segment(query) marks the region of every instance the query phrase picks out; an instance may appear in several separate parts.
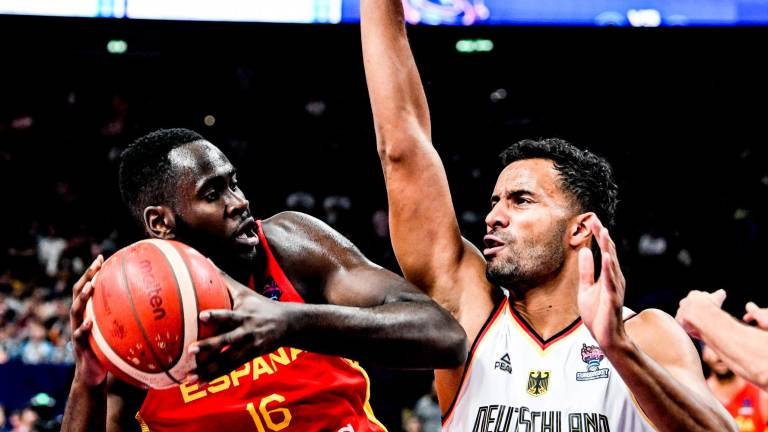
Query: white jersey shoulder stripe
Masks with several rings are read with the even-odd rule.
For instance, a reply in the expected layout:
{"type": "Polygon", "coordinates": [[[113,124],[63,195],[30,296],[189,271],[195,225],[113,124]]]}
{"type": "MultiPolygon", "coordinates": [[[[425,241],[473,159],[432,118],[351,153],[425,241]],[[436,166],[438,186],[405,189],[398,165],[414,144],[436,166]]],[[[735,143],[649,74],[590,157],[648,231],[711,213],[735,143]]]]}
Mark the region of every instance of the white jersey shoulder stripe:
{"type": "Polygon", "coordinates": [[[453,400],[444,414],[442,422],[444,424],[449,420],[454,410],[455,404],[465,390],[467,380],[468,376],[471,372],[472,364],[475,358],[475,355],[484,337],[495,324],[499,322],[499,318],[508,303],[508,298],[505,296],[491,313],[473,342],[465,364],[458,390],[454,396],[453,400]]]}

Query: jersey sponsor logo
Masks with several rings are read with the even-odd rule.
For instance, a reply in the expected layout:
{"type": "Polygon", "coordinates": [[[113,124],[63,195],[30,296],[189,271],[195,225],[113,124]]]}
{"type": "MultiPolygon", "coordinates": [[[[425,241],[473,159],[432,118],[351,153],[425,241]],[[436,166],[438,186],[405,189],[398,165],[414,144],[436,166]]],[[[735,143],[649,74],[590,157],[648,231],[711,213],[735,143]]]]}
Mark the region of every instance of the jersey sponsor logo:
{"type": "Polygon", "coordinates": [[[494,369],[498,369],[508,373],[510,374],[512,373],[511,362],[510,358],[508,353],[505,353],[499,360],[495,362],[494,369]]]}
{"type": "Polygon", "coordinates": [[[605,379],[609,378],[610,370],[606,368],[600,368],[600,363],[605,357],[603,352],[599,347],[592,345],[587,345],[584,343],[581,350],[581,360],[587,364],[587,372],[576,372],[576,381],[587,381],[605,378],[605,379]]]}
{"type": "Polygon", "coordinates": [[[479,406],[471,432],[478,432],[602,432],[610,432],[608,418],[604,415],[597,413],[586,413],[582,412],[568,413],[561,411],[536,411],[524,406],[517,407],[498,404],[498,405],[479,406]]]}
{"type": "Polygon", "coordinates": [[[275,301],[279,301],[282,295],[282,291],[272,277],[269,277],[267,280],[262,292],[263,295],[268,298],[275,301]]]}
{"type": "Polygon", "coordinates": [[[533,396],[540,396],[545,394],[548,390],[549,382],[551,371],[531,370],[529,373],[529,377],[527,385],[527,393],[533,396]]]}

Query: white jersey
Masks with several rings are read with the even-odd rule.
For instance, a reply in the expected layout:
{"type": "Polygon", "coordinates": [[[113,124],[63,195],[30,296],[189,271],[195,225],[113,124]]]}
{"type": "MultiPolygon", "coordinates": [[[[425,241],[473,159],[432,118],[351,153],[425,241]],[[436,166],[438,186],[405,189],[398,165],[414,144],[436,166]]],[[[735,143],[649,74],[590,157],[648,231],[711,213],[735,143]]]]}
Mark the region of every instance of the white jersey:
{"type": "Polygon", "coordinates": [[[547,341],[542,340],[519,314],[505,297],[484,326],[473,345],[456,399],[449,409],[443,421],[443,432],[591,432],[654,431],[652,425],[639,408],[624,382],[605,356],[580,318],[547,341]]]}

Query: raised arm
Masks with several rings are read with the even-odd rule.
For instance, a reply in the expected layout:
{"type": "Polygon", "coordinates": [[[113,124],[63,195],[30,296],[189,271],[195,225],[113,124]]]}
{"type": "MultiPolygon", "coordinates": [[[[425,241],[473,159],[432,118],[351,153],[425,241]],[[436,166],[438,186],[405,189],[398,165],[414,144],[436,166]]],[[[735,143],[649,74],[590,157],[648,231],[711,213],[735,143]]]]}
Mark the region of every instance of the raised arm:
{"type": "Polygon", "coordinates": [[[199,343],[200,351],[198,372],[205,379],[234,368],[251,357],[273,351],[283,345],[320,353],[340,356],[386,367],[421,368],[455,368],[465,361],[467,350],[466,336],[459,324],[447,312],[401,277],[370,262],[346,239],[327,225],[307,215],[286,211],[264,222],[264,232],[278,261],[307,304],[272,302],[228,278],[234,296],[234,311],[210,311],[206,318],[219,324],[236,326],[236,330],[199,343]],[[218,353],[226,345],[231,346],[226,352],[212,356],[208,353],[218,353]]]}
{"type": "Polygon", "coordinates": [[[760,328],[752,327],[738,321],[720,308],[725,295],[723,291],[708,293],[700,291],[691,291],[686,298],[681,301],[676,317],[677,321],[693,336],[704,341],[709,347],[713,349],[727,366],[738,375],[754,383],[763,389],[768,391],[768,331],[760,328]]]}
{"type": "Polygon", "coordinates": [[[472,341],[493,307],[490,294],[491,287],[484,277],[485,262],[478,250],[461,237],[444,168],[431,140],[431,130],[428,106],[417,68],[407,40],[401,0],[362,0],[361,8],[363,56],[377,139],[377,145],[387,186],[391,235],[396,256],[406,278],[415,284],[458,318],[472,341]]]}
{"type": "Polygon", "coordinates": [[[601,254],[601,270],[599,279],[595,282],[593,256],[589,248],[583,248],[579,254],[579,270],[580,276],[578,302],[580,315],[615,370],[626,384],[639,406],[659,431],[695,430],[700,431],[735,431],[735,423],[710,392],[703,377],[698,356],[689,338],[670,316],[658,310],[646,310],[625,323],[623,319],[625,280],[618,262],[615,244],[596,216],[590,215],[586,222],[599,246],[601,254]]]}

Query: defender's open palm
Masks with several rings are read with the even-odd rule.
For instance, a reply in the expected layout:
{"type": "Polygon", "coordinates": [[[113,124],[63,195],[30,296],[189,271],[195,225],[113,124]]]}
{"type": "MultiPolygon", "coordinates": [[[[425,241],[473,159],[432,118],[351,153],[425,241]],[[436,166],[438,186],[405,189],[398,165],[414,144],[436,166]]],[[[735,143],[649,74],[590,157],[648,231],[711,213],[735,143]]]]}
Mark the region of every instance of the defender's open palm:
{"type": "Polygon", "coordinates": [[[623,322],[623,309],[625,289],[625,280],[620,268],[616,253],[616,247],[608,232],[596,216],[587,222],[600,248],[601,254],[601,270],[599,279],[595,282],[594,275],[594,265],[593,254],[589,248],[582,248],[579,253],[579,269],[580,277],[579,282],[578,305],[580,316],[589,330],[603,349],[609,348],[625,337],[623,322]]]}

